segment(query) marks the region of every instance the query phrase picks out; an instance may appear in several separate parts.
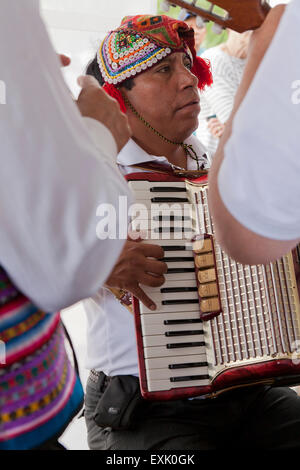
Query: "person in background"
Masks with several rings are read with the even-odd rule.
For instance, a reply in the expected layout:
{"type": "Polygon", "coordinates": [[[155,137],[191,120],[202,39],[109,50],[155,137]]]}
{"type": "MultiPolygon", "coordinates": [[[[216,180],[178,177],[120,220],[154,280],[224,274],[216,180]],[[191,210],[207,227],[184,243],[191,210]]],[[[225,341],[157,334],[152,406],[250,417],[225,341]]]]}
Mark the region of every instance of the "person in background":
{"type": "MultiPolygon", "coordinates": [[[[164,251],[161,247],[141,242],[128,241],[104,288],[93,298],[84,301],[88,319],[87,356],[87,368],[91,370],[86,389],[85,412],[89,447],[93,450],[201,450],[272,449],[300,449],[300,397],[287,387],[273,387],[261,385],[230,391],[214,398],[202,397],[166,401],[142,399],[139,389],[138,356],[133,314],[112,293],[110,288],[121,288],[139,294],[145,284],[159,287],[163,284],[167,266],[163,259],[164,251]]],[[[111,96],[115,96],[129,120],[133,136],[119,154],[116,160],[123,175],[145,171],[159,171],[169,178],[178,169],[190,171],[209,166],[202,143],[192,134],[198,125],[199,103],[198,91],[211,84],[210,68],[205,60],[197,57],[194,47],[192,30],[185,23],[163,16],[138,15],[124,19],[119,28],[109,33],[100,45],[96,58],[89,65],[88,70],[111,96]]],[[[148,297],[142,301],[150,309],[147,313],[152,314],[148,297]]]]}
{"type": "Polygon", "coordinates": [[[264,264],[283,256],[300,242],[300,222],[299,199],[300,151],[298,131],[300,122],[299,93],[299,84],[300,52],[298,34],[300,22],[300,5],[298,1],[292,1],[288,6],[278,5],[271,10],[261,28],[253,33],[250,52],[242,82],[237,93],[233,111],[226,130],[216,154],[210,174],[210,205],[215,224],[216,235],[220,243],[230,256],[244,264],[264,264]]]}
{"type": "Polygon", "coordinates": [[[196,15],[190,12],[188,12],[184,20],[194,31],[195,45],[195,49],[198,55],[200,56],[205,50],[203,46],[206,36],[207,32],[205,22],[200,28],[197,24],[197,19],[196,15]]]}
{"type": "Polygon", "coordinates": [[[246,32],[241,34],[229,29],[227,41],[215,47],[206,50],[201,57],[209,59],[211,63],[214,83],[212,87],[204,91],[201,96],[201,110],[199,118],[199,125],[196,134],[206,147],[211,157],[213,157],[217,148],[220,138],[223,134],[226,123],[232,111],[235,95],[242,78],[247,56],[251,32],[246,32]]]}
{"type": "MultiPolygon", "coordinates": [[[[1,349],[0,374],[0,450],[61,449],[58,438],[83,404],[83,391],[79,378],[69,358],[65,347],[66,334],[60,318],[59,310],[95,293],[105,281],[119,256],[124,240],[99,239],[96,234],[96,211],[100,203],[108,203],[118,207],[118,195],[124,195],[132,202],[132,195],[116,169],[115,158],[131,136],[127,118],[120,111],[118,104],[101,90],[99,84],[91,77],[83,77],[79,83],[83,87],[76,106],[72,99],[60,72],[59,63],[39,14],[39,2],[35,0],[18,2],[2,0],[0,20],[0,51],[1,79],[6,85],[6,104],[0,104],[0,133],[1,151],[0,194],[1,203],[0,224],[0,342],[1,349]]],[[[64,65],[69,61],[63,56],[64,65]]]]}

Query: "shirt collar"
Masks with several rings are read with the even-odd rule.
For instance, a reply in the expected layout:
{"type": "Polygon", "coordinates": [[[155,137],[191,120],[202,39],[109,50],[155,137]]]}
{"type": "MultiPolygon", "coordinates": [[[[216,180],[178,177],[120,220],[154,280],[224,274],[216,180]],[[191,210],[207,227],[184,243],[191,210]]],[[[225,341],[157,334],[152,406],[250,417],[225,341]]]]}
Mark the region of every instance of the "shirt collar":
{"type": "MultiPolygon", "coordinates": [[[[157,156],[149,154],[145,151],[132,139],[130,139],[120,152],[117,158],[117,163],[122,166],[126,166],[137,165],[143,163],[154,161],[168,162],[167,158],[163,156],[157,156]]],[[[184,142],[190,145],[191,144],[199,157],[200,157],[207,152],[204,147],[196,137],[192,135],[184,142]]],[[[187,169],[193,170],[197,169],[196,161],[188,157],[187,169]]]]}

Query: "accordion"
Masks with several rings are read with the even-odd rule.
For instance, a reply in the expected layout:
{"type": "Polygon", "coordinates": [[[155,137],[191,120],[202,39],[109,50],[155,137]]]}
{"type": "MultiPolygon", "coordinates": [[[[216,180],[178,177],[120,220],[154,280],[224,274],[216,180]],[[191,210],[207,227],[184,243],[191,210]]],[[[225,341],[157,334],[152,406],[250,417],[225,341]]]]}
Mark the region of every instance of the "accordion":
{"type": "Polygon", "coordinates": [[[147,172],[128,175],[129,184],[136,198],[135,210],[132,216],[132,229],[147,232],[144,242],[162,245],[168,269],[164,285],[156,288],[143,286],[144,290],[157,305],[156,311],[149,310],[134,297],[133,302],[139,362],[141,392],[144,398],[152,400],[166,400],[202,396],[212,397],[234,388],[262,384],[295,386],[300,383],[300,313],[299,294],[300,276],[298,248],[277,261],[265,266],[244,266],[232,260],[220,247],[214,239],[214,228],[209,212],[207,198],[207,177],[191,181],[173,176],[147,172]]]}

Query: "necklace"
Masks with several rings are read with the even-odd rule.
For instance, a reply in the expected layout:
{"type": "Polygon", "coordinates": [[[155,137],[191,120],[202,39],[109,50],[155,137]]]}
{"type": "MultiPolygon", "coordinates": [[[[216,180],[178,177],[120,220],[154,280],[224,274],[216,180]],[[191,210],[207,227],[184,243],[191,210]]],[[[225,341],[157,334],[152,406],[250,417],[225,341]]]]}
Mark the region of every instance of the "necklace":
{"type": "Polygon", "coordinates": [[[203,162],[200,166],[199,159],[199,158],[192,146],[192,145],[185,144],[184,142],[176,142],[169,139],[164,136],[146,121],[136,110],[127,98],[127,97],[122,94],[125,103],[138,118],[138,119],[163,140],[168,143],[175,145],[180,146],[184,149],[185,154],[194,160],[197,164],[197,171],[200,171],[204,169],[204,164],[203,162]]]}

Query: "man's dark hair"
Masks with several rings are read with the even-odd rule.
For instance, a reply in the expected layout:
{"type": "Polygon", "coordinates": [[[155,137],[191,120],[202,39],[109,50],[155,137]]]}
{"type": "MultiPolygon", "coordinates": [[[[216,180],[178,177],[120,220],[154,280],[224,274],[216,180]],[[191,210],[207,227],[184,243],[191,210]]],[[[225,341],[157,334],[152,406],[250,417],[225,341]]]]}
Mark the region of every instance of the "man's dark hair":
{"type": "MultiPolygon", "coordinates": [[[[94,77],[98,81],[101,86],[103,86],[105,82],[104,81],[100,72],[100,71],[97,59],[97,54],[94,59],[89,63],[86,69],[86,75],[90,75],[94,77]]],[[[127,90],[131,90],[133,88],[134,84],[134,78],[130,78],[126,80],[118,87],[123,87],[127,89],[127,90]]]]}

